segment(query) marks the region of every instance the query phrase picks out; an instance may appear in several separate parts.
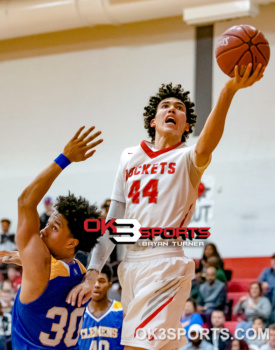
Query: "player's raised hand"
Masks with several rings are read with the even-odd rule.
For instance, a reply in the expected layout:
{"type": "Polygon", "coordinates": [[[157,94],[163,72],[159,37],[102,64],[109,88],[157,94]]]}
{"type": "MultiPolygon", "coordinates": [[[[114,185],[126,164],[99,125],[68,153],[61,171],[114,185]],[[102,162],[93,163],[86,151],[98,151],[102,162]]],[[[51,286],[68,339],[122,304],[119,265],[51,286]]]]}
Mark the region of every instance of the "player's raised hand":
{"type": "Polygon", "coordinates": [[[20,256],[18,251],[11,251],[4,250],[0,251],[0,259],[3,263],[10,264],[15,264],[21,266],[22,266],[22,264],[20,256]]]}
{"type": "Polygon", "coordinates": [[[98,272],[95,270],[88,270],[86,274],[85,279],[82,283],[73,288],[68,295],[66,299],[67,303],[72,305],[73,306],[77,304],[78,307],[80,307],[91,299],[93,289],[96,282],[98,276],[98,272]]]}
{"type": "Polygon", "coordinates": [[[259,63],[252,75],[251,73],[252,67],[252,63],[249,63],[247,67],[239,74],[239,71],[238,66],[235,66],[234,72],[235,76],[227,82],[227,88],[234,91],[238,91],[239,89],[246,88],[253,85],[256,82],[260,80],[263,76],[266,67],[259,63]]]}
{"type": "Polygon", "coordinates": [[[85,129],[85,125],[78,130],[74,136],[68,143],[63,150],[63,154],[72,162],[78,162],[83,161],[91,157],[95,152],[95,150],[91,150],[104,141],[101,139],[94,141],[101,133],[100,131],[93,133],[91,132],[96,128],[93,126],[83,133],[81,132],[85,129]]]}

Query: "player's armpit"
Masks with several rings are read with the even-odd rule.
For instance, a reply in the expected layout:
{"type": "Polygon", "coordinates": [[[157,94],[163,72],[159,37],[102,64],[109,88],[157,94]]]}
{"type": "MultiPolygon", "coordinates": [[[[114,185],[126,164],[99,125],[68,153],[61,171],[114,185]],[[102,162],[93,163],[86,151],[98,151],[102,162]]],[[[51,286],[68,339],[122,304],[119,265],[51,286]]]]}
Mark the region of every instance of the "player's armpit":
{"type": "Polygon", "coordinates": [[[22,261],[23,271],[21,289],[20,295],[20,299],[22,303],[29,303],[35,300],[42,294],[46,287],[48,283],[50,278],[51,266],[51,256],[49,251],[45,244],[42,240],[39,235],[35,235],[29,242],[28,246],[21,250],[20,254],[22,261]]]}
{"type": "Polygon", "coordinates": [[[196,187],[201,180],[201,177],[202,175],[209,165],[211,161],[212,157],[211,154],[209,157],[205,157],[205,158],[202,162],[198,159],[197,158],[196,149],[196,145],[195,145],[192,150],[190,154],[191,160],[190,171],[189,169],[190,175],[190,180],[194,188],[196,187]]]}
{"type": "Polygon", "coordinates": [[[196,152],[196,150],[195,149],[195,154],[194,158],[195,164],[197,167],[201,167],[202,168],[206,166],[209,162],[211,158],[211,153],[210,155],[206,154],[200,154],[196,152]]]}

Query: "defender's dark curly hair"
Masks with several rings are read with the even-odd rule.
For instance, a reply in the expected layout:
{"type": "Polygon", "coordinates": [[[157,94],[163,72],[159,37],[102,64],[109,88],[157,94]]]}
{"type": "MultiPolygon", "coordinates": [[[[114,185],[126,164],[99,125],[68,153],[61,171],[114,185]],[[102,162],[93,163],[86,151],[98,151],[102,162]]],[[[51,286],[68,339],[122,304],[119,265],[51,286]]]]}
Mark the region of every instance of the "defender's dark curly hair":
{"type": "Polygon", "coordinates": [[[186,131],[183,133],[181,141],[185,142],[189,135],[189,134],[193,132],[193,128],[196,122],[197,117],[194,113],[194,109],[195,103],[191,102],[188,96],[190,92],[183,89],[180,84],[173,87],[171,83],[167,85],[163,84],[159,89],[158,93],[154,96],[150,97],[149,104],[148,106],[144,107],[145,111],[143,115],[144,117],[144,125],[152,141],[156,140],[155,139],[155,128],[150,126],[151,119],[154,119],[156,114],[159,103],[163,100],[170,97],[174,97],[180,100],[185,104],[187,121],[190,125],[189,131],[186,131]]]}
{"type": "Polygon", "coordinates": [[[97,240],[100,236],[100,232],[96,233],[86,232],[84,229],[84,221],[87,219],[99,219],[100,215],[99,211],[95,205],[90,205],[86,199],[82,197],[76,198],[75,195],[69,192],[69,196],[59,196],[55,205],[56,210],[65,217],[68,222],[68,226],[70,231],[74,238],[78,239],[79,243],[75,249],[75,253],[79,250],[86,252],[90,252],[97,242],[97,240]]]}

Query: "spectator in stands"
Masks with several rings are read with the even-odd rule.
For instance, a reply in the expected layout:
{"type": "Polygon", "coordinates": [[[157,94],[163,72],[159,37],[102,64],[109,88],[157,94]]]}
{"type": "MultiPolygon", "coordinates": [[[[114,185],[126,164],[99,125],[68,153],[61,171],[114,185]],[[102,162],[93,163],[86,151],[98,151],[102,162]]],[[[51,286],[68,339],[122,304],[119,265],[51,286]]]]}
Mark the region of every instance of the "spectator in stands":
{"type": "Polygon", "coordinates": [[[195,278],[192,279],[192,283],[191,287],[190,298],[197,300],[199,292],[199,288],[203,281],[201,278],[201,276],[200,272],[196,272],[195,278]]]}
{"type": "Polygon", "coordinates": [[[205,246],[202,259],[200,261],[199,271],[203,273],[204,276],[206,272],[207,265],[206,265],[208,258],[213,257],[217,257],[219,261],[219,264],[222,269],[224,269],[224,265],[223,260],[222,260],[215,244],[211,243],[210,243],[205,246]]]}
{"type": "Polygon", "coordinates": [[[235,315],[244,315],[246,321],[251,323],[248,325],[241,325],[244,327],[249,327],[255,316],[259,316],[263,318],[266,323],[270,317],[271,311],[271,304],[267,297],[262,296],[262,288],[260,282],[253,282],[250,286],[249,295],[242,296],[239,300],[234,308],[233,313],[235,315]]]}
{"type": "Polygon", "coordinates": [[[269,323],[271,324],[275,322],[275,289],[274,287],[271,300],[272,310],[270,316],[269,323]]]}
{"type": "Polygon", "coordinates": [[[256,316],[253,320],[252,325],[252,329],[246,332],[244,332],[244,339],[247,343],[249,346],[254,345],[254,348],[258,348],[258,349],[264,344],[265,340],[262,335],[265,328],[265,326],[263,318],[256,316]]]}
{"type": "Polygon", "coordinates": [[[190,342],[184,346],[179,349],[180,350],[214,350],[213,346],[210,343],[203,339],[202,328],[203,327],[197,324],[195,324],[191,326],[189,330],[189,336],[190,342]]]}
{"type": "Polygon", "coordinates": [[[189,298],[186,302],[184,309],[184,311],[182,317],[180,321],[182,325],[182,327],[186,330],[186,334],[188,341],[188,333],[189,329],[193,324],[197,324],[201,326],[203,325],[203,320],[201,316],[197,313],[196,312],[197,304],[196,306],[196,301],[193,299],[189,298]]]}
{"type": "Polygon", "coordinates": [[[230,342],[231,344],[232,335],[228,330],[224,329],[225,327],[225,316],[223,311],[217,310],[212,312],[211,319],[212,326],[209,335],[209,342],[213,345],[214,349],[215,350],[223,350],[227,347],[230,342]],[[215,328],[215,331],[213,331],[213,328],[215,328]]]}
{"type": "Polygon", "coordinates": [[[260,350],[274,350],[275,348],[275,324],[271,324],[269,327],[269,342],[261,347],[260,350]]]}
{"type": "Polygon", "coordinates": [[[263,293],[266,297],[268,297],[271,302],[272,298],[273,290],[275,290],[275,255],[274,253],[271,257],[271,267],[265,268],[261,273],[258,279],[258,283],[259,281],[262,285],[263,293]]]}
{"type": "Polygon", "coordinates": [[[227,278],[225,273],[224,270],[224,265],[223,260],[222,260],[215,244],[211,243],[210,243],[205,246],[202,259],[200,261],[199,267],[196,271],[196,275],[194,279],[192,281],[192,286],[190,296],[195,299],[199,298],[198,297],[200,283],[201,285],[204,281],[205,283],[206,271],[207,267],[212,266],[216,268],[217,274],[217,279],[223,282],[227,282],[227,278]]]}
{"type": "Polygon", "coordinates": [[[1,304],[0,305],[0,350],[6,350],[11,349],[11,331],[12,317],[10,313],[3,312],[1,304]]]}
{"type": "Polygon", "coordinates": [[[8,280],[4,280],[2,283],[0,291],[0,303],[2,307],[2,311],[4,312],[11,313],[14,302],[14,295],[11,282],[8,280]]]}
{"type": "Polygon", "coordinates": [[[53,211],[53,202],[51,197],[45,197],[44,200],[45,211],[40,217],[40,230],[44,229],[48,222],[48,220],[53,211]]]}
{"type": "Polygon", "coordinates": [[[216,279],[222,282],[226,283],[227,281],[226,276],[224,271],[221,267],[221,261],[218,257],[214,256],[212,256],[208,258],[206,264],[207,267],[212,266],[216,269],[216,279]]]}
{"type": "Polygon", "coordinates": [[[199,290],[198,301],[197,299],[198,305],[198,310],[201,314],[205,316],[205,319],[209,326],[211,324],[211,315],[212,311],[217,310],[223,310],[226,302],[226,287],[224,283],[216,279],[216,269],[213,267],[208,267],[206,271],[206,282],[200,285],[199,290]]]}
{"type": "Polygon", "coordinates": [[[249,350],[248,344],[247,344],[245,340],[233,339],[231,343],[229,343],[226,349],[227,350],[249,350]]]}
{"type": "Polygon", "coordinates": [[[7,267],[7,273],[8,279],[11,283],[13,289],[15,293],[17,292],[19,287],[20,287],[22,280],[22,276],[21,272],[22,270],[21,266],[18,266],[14,264],[9,264],[7,267]]]}
{"type": "MultiPolygon", "coordinates": [[[[1,225],[0,244],[0,249],[1,251],[6,250],[12,250],[16,249],[15,238],[15,234],[13,234],[9,232],[11,224],[11,220],[5,218],[1,220],[1,225]]],[[[0,261],[0,281],[1,281],[5,278],[6,272],[6,265],[4,264],[0,261]]]]}
{"type": "Polygon", "coordinates": [[[106,219],[107,217],[107,216],[109,209],[111,201],[111,199],[106,199],[104,203],[101,206],[101,217],[102,219],[106,219]]]}
{"type": "Polygon", "coordinates": [[[0,237],[0,250],[12,250],[16,249],[15,238],[15,234],[9,232],[11,222],[10,220],[5,218],[1,220],[1,232],[2,230],[0,237]]]}

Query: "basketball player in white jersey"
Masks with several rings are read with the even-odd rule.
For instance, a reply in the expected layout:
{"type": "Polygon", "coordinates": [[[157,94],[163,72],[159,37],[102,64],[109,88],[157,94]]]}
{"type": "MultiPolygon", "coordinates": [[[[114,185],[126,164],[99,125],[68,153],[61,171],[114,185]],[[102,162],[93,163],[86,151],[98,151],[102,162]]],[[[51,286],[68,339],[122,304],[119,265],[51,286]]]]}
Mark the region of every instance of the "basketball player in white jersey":
{"type": "MultiPolygon", "coordinates": [[[[195,124],[194,105],[180,86],[163,85],[156,96],[150,98],[149,104],[145,109],[145,125],[152,142],[142,141],[139,146],[126,149],[122,154],[112,194],[112,200],[107,220],[118,218],[137,219],[143,227],[186,227],[189,223],[195,207],[201,177],[210,162],[212,153],[222,137],[227,113],[233,97],[238,90],[252,85],[262,78],[265,68],[260,64],[250,77],[252,65],[248,65],[242,78],[238,72],[238,67],[235,67],[235,77],[227,82],[221,92],[216,105],[209,116],[195,146],[189,147],[184,143],[195,124]]],[[[147,248],[143,250],[136,244],[128,247],[125,259],[119,266],[119,276],[122,287],[122,305],[125,313],[121,343],[125,346],[125,350],[138,350],[142,349],[157,350],[172,350],[180,348],[186,342],[183,336],[173,340],[169,339],[167,330],[172,328],[176,330],[181,328],[180,319],[185,302],[189,295],[194,269],[194,261],[185,257],[181,247],[147,248]],[[154,330],[153,334],[148,334],[154,330]]],[[[92,288],[97,275],[103,266],[114,246],[106,233],[103,237],[98,247],[94,250],[85,282],[77,287],[69,295],[66,301],[74,304],[78,294],[78,304],[90,297],[88,290],[92,288]]]]}

